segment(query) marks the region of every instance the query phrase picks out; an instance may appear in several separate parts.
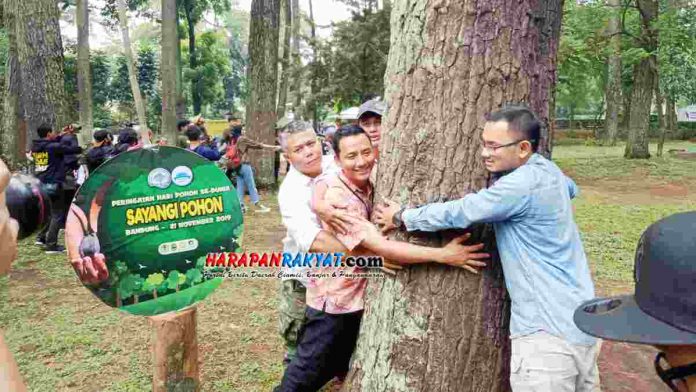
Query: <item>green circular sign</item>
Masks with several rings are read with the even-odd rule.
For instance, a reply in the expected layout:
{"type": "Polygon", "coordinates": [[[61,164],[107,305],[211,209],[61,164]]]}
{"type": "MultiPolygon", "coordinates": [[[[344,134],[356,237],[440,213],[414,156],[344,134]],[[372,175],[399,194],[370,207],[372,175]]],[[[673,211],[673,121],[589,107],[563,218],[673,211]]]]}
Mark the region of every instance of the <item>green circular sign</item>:
{"type": "Polygon", "coordinates": [[[95,170],[79,190],[70,209],[66,225],[66,245],[70,262],[83,283],[105,303],[133,314],[153,315],[181,309],[203,299],[221,283],[220,278],[207,280],[203,272],[207,254],[213,252],[238,252],[243,220],[236,191],[224,173],[213,163],[195,153],[180,148],[163,146],[136,150],[120,154],[95,170]]]}

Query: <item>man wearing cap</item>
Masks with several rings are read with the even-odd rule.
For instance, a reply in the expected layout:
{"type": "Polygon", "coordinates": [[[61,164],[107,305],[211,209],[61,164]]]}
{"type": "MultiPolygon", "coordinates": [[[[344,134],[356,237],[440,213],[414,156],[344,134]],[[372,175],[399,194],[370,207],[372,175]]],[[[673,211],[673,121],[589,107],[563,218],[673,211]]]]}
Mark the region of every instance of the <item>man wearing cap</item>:
{"type": "Polygon", "coordinates": [[[671,215],[653,224],[643,233],[637,248],[634,268],[635,294],[594,299],[579,306],[574,315],[574,321],[581,330],[594,336],[617,341],[653,345],[661,351],[655,359],[655,367],[659,377],[675,392],[696,392],[696,211],[671,215]]]}
{"type": "Polygon", "coordinates": [[[523,107],[510,107],[491,114],[483,130],[481,155],[488,170],[499,178],[492,186],[454,201],[429,204],[419,208],[402,208],[392,201],[375,208],[374,219],[387,230],[394,228],[431,232],[456,228],[467,228],[477,223],[493,223],[506,285],[511,301],[510,334],[512,345],[510,382],[514,392],[551,392],[564,391],[595,392],[600,390],[597,363],[599,344],[597,339],[580,331],[573,322],[573,312],[578,305],[594,297],[594,289],[578,229],[574,221],[571,200],[577,193],[577,187],[554,163],[535,153],[540,139],[541,124],[530,110],[523,107]]]}
{"type": "Polygon", "coordinates": [[[364,102],[359,108],[358,117],[358,125],[366,131],[375,149],[376,157],[379,158],[379,150],[381,139],[381,129],[382,117],[386,109],[386,104],[380,100],[375,99],[364,102]]]}

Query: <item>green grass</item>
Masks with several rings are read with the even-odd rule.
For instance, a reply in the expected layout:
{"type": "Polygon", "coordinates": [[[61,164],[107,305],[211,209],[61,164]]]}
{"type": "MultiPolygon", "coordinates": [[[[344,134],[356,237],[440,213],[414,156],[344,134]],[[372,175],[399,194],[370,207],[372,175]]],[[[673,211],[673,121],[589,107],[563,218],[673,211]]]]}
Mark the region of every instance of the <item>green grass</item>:
{"type": "Polygon", "coordinates": [[[638,179],[643,176],[655,179],[662,179],[675,180],[683,178],[696,178],[696,160],[685,160],[673,157],[667,151],[671,149],[694,147],[694,144],[687,142],[670,142],[665,144],[663,157],[656,157],[657,149],[656,144],[651,144],[650,149],[652,157],[647,160],[639,159],[629,160],[623,158],[624,144],[614,147],[558,146],[553,149],[553,159],[563,170],[567,172],[575,179],[586,180],[606,179],[608,178],[628,180],[634,177],[638,179]]]}
{"type": "Polygon", "coordinates": [[[634,256],[637,242],[643,231],[652,223],[671,214],[696,209],[696,161],[678,159],[666,153],[670,149],[694,147],[691,142],[670,142],[665,145],[663,158],[656,158],[656,144],[649,145],[653,157],[647,160],[627,160],[622,157],[624,146],[608,147],[562,146],[554,148],[553,160],[580,185],[580,195],[574,203],[576,207],[576,221],[580,230],[585,250],[594,272],[595,281],[610,291],[613,283],[622,283],[631,288],[633,281],[634,256]],[[664,189],[667,183],[684,185],[688,191],[686,196],[663,197],[651,196],[651,189],[664,189]]]}

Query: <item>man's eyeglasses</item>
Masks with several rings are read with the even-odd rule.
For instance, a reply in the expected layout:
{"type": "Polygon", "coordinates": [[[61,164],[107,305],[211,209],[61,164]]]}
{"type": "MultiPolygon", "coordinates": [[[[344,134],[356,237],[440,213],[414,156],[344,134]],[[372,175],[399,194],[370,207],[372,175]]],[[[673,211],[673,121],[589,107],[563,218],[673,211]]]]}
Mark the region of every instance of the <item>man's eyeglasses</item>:
{"type": "Polygon", "coordinates": [[[487,151],[495,153],[498,149],[499,149],[511,146],[516,145],[524,141],[528,141],[525,139],[521,140],[520,140],[505,144],[501,145],[490,145],[482,144],[481,149],[487,151]]]}

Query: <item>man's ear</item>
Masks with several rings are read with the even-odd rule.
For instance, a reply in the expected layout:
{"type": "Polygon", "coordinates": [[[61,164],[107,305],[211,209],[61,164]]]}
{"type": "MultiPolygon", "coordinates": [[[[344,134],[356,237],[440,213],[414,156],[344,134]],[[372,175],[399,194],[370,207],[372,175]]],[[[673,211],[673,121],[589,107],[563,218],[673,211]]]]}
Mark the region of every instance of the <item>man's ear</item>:
{"type": "Polygon", "coordinates": [[[284,151],[281,153],[284,159],[288,162],[289,162],[289,160],[286,152],[284,151]]]}
{"type": "Polygon", "coordinates": [[[525,158],[531,156],[535,152],[533,149],[531,142],[527,140],[523,140],[525,141],[520,142],[519,147],[520,145],[520,156],[521,158],[525,158]]]}

